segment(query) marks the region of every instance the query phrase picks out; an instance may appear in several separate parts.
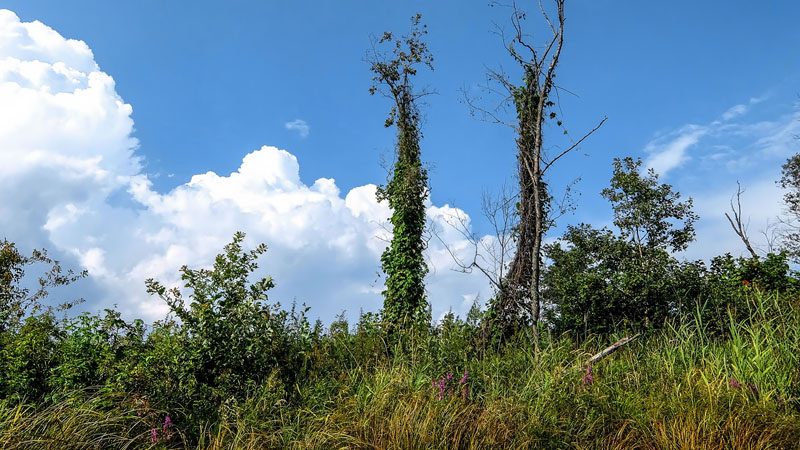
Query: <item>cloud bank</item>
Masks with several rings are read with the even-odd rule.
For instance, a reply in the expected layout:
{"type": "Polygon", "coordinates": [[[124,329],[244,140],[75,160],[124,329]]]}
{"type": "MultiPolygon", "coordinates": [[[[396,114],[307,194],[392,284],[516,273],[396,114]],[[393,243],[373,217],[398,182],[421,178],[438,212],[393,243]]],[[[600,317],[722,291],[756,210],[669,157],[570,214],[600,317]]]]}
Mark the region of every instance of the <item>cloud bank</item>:
{"type": "MultiPolygon", "coordinates": [[[[246,232],[248,247],[264,241],[270,249],[261,261],[261,272],[274,276],[277,286],[271,297],[285,305],[295,300],[312,306],[311,314],[328,321],[344,309],[355,315],[361,309],[376,311],[381,305],[380,255],[387,244],[386,219],[390,216],[387,206],[376,201],[374,185],[359,186],[343,194],[332,179],[322,177],[309,186],[301,182],[299,160],[287,151],[266,145],[246,155],[237,171],[223,176],[210,171],[193,176],[190,181],[168,192],[157,192],[143,170],[133,131],[132,108],[117,95],[113,78],[100,70],[85,42],[67,39],[40,22],[23,23],[12,11],[0,10],[0,226],[6,237],[25,248],[48,247],[69,263],[89,270],[90,276],[82,288],[92,310],[117,304],[126,315],[158,320],[167,312],[162,300],[145,295],[143,281],[151,276],[169,285],[179,285],[178,268],[184,264],[194,267],[208,266],[237,229],[246,232]]],[[[432,240],[427,254],[432,271],[427,280],[434,318],[451,309],[463,315],[477,296],[488,297],[488,283],[479,276],[456,273],[444,244],[463,252],[469,250],[460,234],[444,232],[442,241],[432,240]]],[[[447,214],[464,214],[452,207],[428,205],[428,218],[443,229],[447,214]]],[[[285,124],[305,137],[310,130],[306,123],[300,120],[285,124]]]]}

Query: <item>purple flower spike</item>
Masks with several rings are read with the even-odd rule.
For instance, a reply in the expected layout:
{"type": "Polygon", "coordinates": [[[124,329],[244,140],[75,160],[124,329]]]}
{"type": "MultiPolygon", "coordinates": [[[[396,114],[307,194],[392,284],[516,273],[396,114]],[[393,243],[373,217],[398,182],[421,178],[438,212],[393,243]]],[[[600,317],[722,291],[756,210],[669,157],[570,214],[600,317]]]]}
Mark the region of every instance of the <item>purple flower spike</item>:
{"type": "Polygon", "coordinates": [[[152,430],[151,428],[151,443],[156,443],[158,442],[157,431],[154,427],[152,430]]]}
{"type": "Polygon", "coordinates": [[[741,384],[734,378],[730,378],[729,382],[729,386],[732,388],[738,389],[741,388],[741,384]]]}
{"type": "Polygon", "coordinates": [[[468,370],[465,370],[464,375],[460,381],[459,384],[463,384],[467,381],[468,375],[468,370]]]}
{"type": "Polygon", "coordinates": [[[582,378],[583,385],[586,386],[592,385],[593,381],[593,376],[591,373],[591,366],[588,366],[586,372],[586,376],[585,374],[582,378]]]}
{"type": "Polygon", "coordinates": [[[163,430],[164,428],[165,430],[170,426],[171,422],[171,418],[168,416],[166,416],[165,419],[163,426],[163,430]]]}

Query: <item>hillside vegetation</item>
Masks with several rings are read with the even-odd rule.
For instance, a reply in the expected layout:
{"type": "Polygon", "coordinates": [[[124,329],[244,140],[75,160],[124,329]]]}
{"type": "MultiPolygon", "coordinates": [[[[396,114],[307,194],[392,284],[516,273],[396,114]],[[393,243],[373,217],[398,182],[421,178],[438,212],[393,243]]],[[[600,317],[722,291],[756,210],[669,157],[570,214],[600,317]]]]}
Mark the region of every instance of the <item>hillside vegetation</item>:
{"type": "MultiPolygon", "coordinates": [[[[375,314],[365,314],[353,325],[340,318],[329,327],[308,324],[303,311],[282,311],[265,296],[272,280],[246,281],[262,248],[245,252],[238,234],[210,270],[183,269],[190,300],[151,281],[148,289],[165,297],[181,321],[166,320],[147,327],[140,321],[126,322],[114,311],[59,320],[53,310],[43,309],[18,321],[8,320],[0,338],[2,357],[0,369],[0,447],[7,449],[196,448],[220,449],[293,448],[475,448],[705,448],[797,448],[800,441],[800,303],[796,294],[760,288],[761,280],[741,280],[741,272],[766,263],[733,259],[726,273],[707,274],[702,280],[709,292],[726,296],[699,303],[641,331],[643,335],[590,367],[587,358],[624,335],[627,329],[587,336],[542,325],[541,351],[537,355],[525,330],[502,342],[486,331],[487,313],[474,308],[465,320],[449,316],[435,326],[417,328],[401,335],[389,331],[375,314]]],[[[796,281],[785,266],[783,282],[793,286],[796,281]]],[[[15,254],[13,245],[5,243],[4,256],[15,254]]]]}

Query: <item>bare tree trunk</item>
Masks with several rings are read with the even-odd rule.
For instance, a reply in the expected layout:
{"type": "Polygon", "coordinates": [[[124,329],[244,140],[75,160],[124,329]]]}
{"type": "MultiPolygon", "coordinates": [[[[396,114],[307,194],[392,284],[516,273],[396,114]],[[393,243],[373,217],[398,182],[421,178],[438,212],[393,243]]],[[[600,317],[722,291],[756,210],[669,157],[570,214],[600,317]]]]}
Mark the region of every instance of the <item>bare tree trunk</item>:
{"type": "MultiPolygon", "coordinates": [[[[540,346],[538,326],[541,310],[540,290],[542,262],[542,242],[544,234],[551,224],[550,212],[550,198],[545,180],[545,172],[559,159],[571,151],[604,123],[605,119],[594,129],[552,158],[547,157],[543,149],[543,125],[545,118],[555,119],[556,113],[550,109],[556,104],[548,99],[554,87],[555,72],[563,45],[564,20],[564,0],[554,0],[557,13],[557,19],[552,21],[540,0],[540,11],[552,34],[551,39],[542,45],[533,45],[523,27],[527,14],[517,8],[516,2],[512,0],[510,6],[494,2],[492,6],[505,6],[511,8],[511,24],[514,32],[510,40],[506,40],[503,30],[498,30],[510,55],[523,70],[523,84],[518,85],[510,80],[504,73],[489,72],[489,78],[499,83],[509,93],[504,101],[515,106],[516,123],[508,123],[499,118],[494,111],[481,108],[468,101],[473,110],[481,112],[485,119],[510,126],[516,133],[519,191],[518,215],[519,221],[516,230],[516,251],[493,306],[495,321],[503,336],[507,336],[526,320],[525,311],[529,314],[533,329],[534,344],[538,354],[540,346]]],[[[555,121],[558,126],[562,125],[560,121],[555,121]]]]}
{"type": "Polygon", "coordinates": [[[538,324],[539,320],[541,303],[540,296],[541,245],[544,225],[544,211],[542,200],[544,187],[540,168],[542,139],[541,138],[541,114],[537,118],[535,134],[535,142],[533,171],[537,178],[533,184],[534,220],[534,237],[531,261],[532,275],[529,283],[531,299],[531,318],[533,329],[533,336],[535,350],[538,356],[540,350],[539,341],[539,328],[538,324]]]}

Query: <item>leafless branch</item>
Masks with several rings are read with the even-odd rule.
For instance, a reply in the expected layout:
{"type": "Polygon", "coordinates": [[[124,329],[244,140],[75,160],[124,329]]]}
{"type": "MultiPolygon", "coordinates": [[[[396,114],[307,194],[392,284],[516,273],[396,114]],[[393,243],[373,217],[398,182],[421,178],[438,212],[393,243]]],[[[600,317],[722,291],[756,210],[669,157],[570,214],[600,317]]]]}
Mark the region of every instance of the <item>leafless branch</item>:
{"type": "Polygon", "coordinates": [[[777,247],[781,236],[780,233],[781,231],[779,227],[780,221],[776,222],[771,222],[768,218],[765,228],[759,232],[764,236],[765,245],[761,248],[763,252],[768,254],[777,252],[777,247]]]}
{"type": "Polygon", "coordinates": [[[471,273],[476,269],[487,278],[495,291],[501,291],[505,272],[514,250],[513,232],[515,224],[515,214],[516,196],[511,194],[509,190],[505,185],[499,194],[495,196],[484,193],[481,208],[483,214],[493,228],[494,236],[482,237],[471,230],[468,217],[460,211],[445,218],[445,223],[468,243],[471,248],[467,257],[459,256],[451,244],[445,241],[438,229],[433,233],[451,257],[456,266],[455,270],[465,273],[471,273]]]}
{"type": "Polygon", "coordinates": [[[563,151],[561,153],[544,165],[542,172],[543,174],[559,159],[564,156],[571,151],[576,148],[587,138],[600,128],[604,124],[608,117],[604,117],[599,123],[599,124],[590,131],[582,136],[579,140],[563,151]]]}
{"type": "Polygon", "coordinates": [[[734,231],[738,235],[754,259],[759,257],[751,245],[747,233],[748,224],[744,224],[743,221],[741,201],[741,196],[744,191],[741,187],[740,183],[737,180],[737,191],[735,195],[736,204],[734,206],[734,198],[731,199],[730,204],[733,219],[726,211],[725,215],[734,231]]]}

